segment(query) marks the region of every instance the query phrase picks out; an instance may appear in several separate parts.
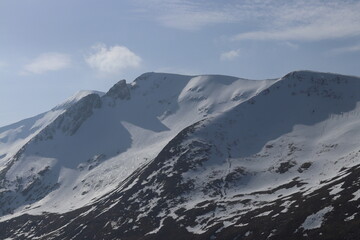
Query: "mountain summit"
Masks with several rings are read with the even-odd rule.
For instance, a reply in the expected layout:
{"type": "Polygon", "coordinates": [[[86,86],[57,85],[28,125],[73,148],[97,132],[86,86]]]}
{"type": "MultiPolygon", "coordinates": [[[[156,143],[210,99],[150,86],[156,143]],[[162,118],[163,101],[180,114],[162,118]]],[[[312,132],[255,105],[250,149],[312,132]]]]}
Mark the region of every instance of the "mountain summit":
{"type": "Polygon", "coordinates": [[[258,81],[218,75],[187,76],[159,73],[145,73],[131,83],[121,80],[106,93],[94,92],[82,92],[46,113],[0,128],[0,228],[0,238],[23,239],[254,239],[358,239],[358,207],[360,203],[359,176],[359,128],[360,78],[327,73],[296,71],[278,79],[258,81]]]}

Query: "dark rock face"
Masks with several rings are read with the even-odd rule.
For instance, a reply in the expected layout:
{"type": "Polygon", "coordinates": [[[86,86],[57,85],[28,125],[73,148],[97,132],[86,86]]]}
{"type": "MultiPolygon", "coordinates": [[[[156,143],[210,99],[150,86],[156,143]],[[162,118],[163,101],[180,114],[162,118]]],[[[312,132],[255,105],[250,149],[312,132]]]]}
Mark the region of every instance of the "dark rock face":
{"type": "Polygon", "coordinates": [[[62,114],[58,117],[55,121],[45,128],[36,136],[35,141],[40,141],[44,140],[51,139],[57,130],[61,130],[65,134],[70,136],[74,135],[79,128],[93,113],[94,109],[97,109],[101,107],[102,103],[99,95],[95,94],[89,94],[78,102],[70,107],[62,114]]]}

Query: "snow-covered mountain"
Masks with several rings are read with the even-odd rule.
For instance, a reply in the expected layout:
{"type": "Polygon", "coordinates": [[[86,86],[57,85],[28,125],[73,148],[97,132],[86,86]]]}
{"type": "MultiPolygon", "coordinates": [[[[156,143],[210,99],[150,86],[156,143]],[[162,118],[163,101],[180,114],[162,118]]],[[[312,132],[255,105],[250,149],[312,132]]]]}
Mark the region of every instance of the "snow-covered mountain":
{"type": "Polygon", "coordinates": [[[257,81],[217,75],[189,76],[154,73],[143,74],[131,83],[121,80],[106,93],[82,92],[48,112],[0,129],[0,216],[1,238],[28,239],[288,239],[357,239],[358,206],[360,202],[359,178],[360,98],[360,78],[334,74],[300,71],[290,73],[280,79],[257,81]]]}

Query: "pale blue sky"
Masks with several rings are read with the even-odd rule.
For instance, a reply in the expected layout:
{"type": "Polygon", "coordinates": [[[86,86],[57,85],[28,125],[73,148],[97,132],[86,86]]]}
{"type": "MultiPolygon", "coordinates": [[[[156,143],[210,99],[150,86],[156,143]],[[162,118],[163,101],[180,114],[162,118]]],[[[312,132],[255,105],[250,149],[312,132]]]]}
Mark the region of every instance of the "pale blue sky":
{"type": "Polygon", "coordinates": [[[205,0],[80,0],[0,0],[0,126],[5,125],[48,110],[81,89],[105,91],[120,79],[126,78],[129,82],[144,72],[150,71],[189,74],[221,74],[253,79],[275,78],[280,77],[291,71],[303,69],[331,72],[360,76],[360,1],[340,0],[232,0],[225,1],[205,0]]]}

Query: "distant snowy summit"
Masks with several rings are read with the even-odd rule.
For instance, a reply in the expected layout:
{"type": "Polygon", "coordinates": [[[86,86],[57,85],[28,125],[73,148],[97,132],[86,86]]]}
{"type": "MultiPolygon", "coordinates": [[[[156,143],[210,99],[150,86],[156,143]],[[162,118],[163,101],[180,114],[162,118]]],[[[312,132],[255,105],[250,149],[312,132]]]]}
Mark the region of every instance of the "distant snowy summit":
{"type": "Polygon", "coordinates": [[[106,92],[82,91],[47,112],[11,125],[0,128],[0,220],[0,239],[243,239],[354,239],[360,234],[357,223],[360,218],[356,212],[360,203],[359,185],[360,169],[358,140],[360,136],[360,78],[336,74],[305,71],[296,71],[274,80],[250,80],[218,75],[187,76],[162,73],[145,73],[129,83],[122,79],[106,92]]]}

